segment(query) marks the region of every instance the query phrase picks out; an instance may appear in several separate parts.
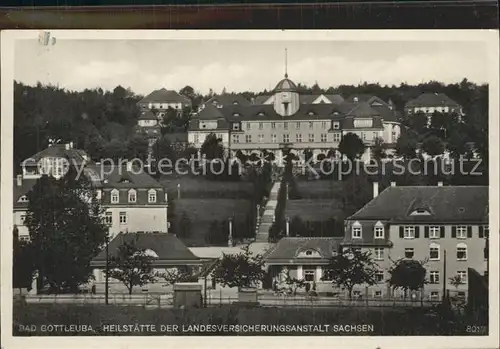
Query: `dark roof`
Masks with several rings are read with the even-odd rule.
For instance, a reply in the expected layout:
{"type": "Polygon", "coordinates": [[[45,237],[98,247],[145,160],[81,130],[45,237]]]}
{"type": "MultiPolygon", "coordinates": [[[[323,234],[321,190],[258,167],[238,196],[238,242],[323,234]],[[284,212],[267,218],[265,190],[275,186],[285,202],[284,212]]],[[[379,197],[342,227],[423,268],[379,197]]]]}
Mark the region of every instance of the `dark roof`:
{"type": "Polygon", "coordinates": [[[158,118],[152,111],[148,110],[149,111],[142,111],[139,117],[138,116],[138,120],[158,120],[158,118]]]}
{"type": "Polygon", "coordinates": [[[389,105],[375,106],[372,105],[371,108],[374,110],[382,117],[383,121],[392,122],[398,122],[398,114],[396,111],[392,110],[387,106],[389,105]]]}
{"type": "Polygon", "coordinates": [[[191,100],[184,96],[173,90],[169,90],[162,88],[163,89],[156,90],[152,92],[148,95],[139,101],[138,104],[151,103],[176,103],[191,104],[191,100]]]}
{"type": "Polygon", "coordinates": [[[88,161],[89,157],[87,153],[83,150],[74,148],[70,145],[68,150],[67,148],[68,144],[54,144],[30,157],[29,159],[35,161],[30,161],[26,162],[26,166],[35,165],[41,159],[47,157],[52,157],[65,158],[69,160],[71,164],[75,164],[79,165],[83,163],[88,161]]]}
{"type": "Polygon", "coordinates": [[[334,104],[339,104],[343,102],[344,102],[344,98],[339,94],[324,94],[324,96],[334,104]]]}
{"type": "MultiPolygon", "coordinates": [[[[119,233],[109,244],[108,248],[109,252],[109,256],[115,256],[118,252],[118,248],[126,242],[130,242],[136,239],[136,246],[141,249],[148,249],[153,251],[158,255],[158,259],[164,261],[176,262],[177,261],[189,261],[196,262],[200,259],[194,255],[175,235],[161,232],[136,232],[134,233],[119,233]]],[[[92,262],[105,262],[106,258],[106,252],[102,251],[92,262]]]]}
{"type": "Polygon", "coordinates": [[[259,95],[261,96],[256,96],[254,100],[253,104],[257,105],[261,105],[265,102],[270,98],[273,96],[271,95],[259,95]]]}
{"type": "Polygon", "coordinates": [[[404,107],[431,107],[442,106],[455,107],[459,107],[458,103],[453,100],[446,95],[442,93],[424,93],[415,99],[409,101],[404,107]]]}
{"type": "Polygon", "coordinates": [[[312,263],[317,262],[327,262],[333,257],[333,253],[339,251],[339,245],[343,238],[341,237],[286,237],[281,239],[265,259],[267,263],[286,263],[302,261],[310,259],[312,263]],[[297,257],[297,253],[308,250],[316,250],[323,258],[317,258],[297,257]]]}
{"type": "Polygon", "coordinates": [[[318,98],[320,96],[318,95],[314,95],[300,94],[299,97],[300,103],[303,104],[312,104],[314,100],[318,98]]]}
{"type": "Polygon", "coordinates": [[[381,193],[348,219],[351,220],[382,220],[402,222],[471,222],[486,222],[487,218],[485,214],[488,203],[488,186],[402,186],[400,187],[390,187],[381,192],[381,193]],[[431,215],[418,215],[410,216],[412,209],[424,205],[431,210],[431,215]]]}
{"type": "Polygon", "coordinates": [[[88,175],[92,178],[98,178],[100,182],[100,186],[104,188],[126,188],[163,189],[162,185],[142,169],[134,167],[129,171],[126,165],[120,166],[115,166],[104,164],[96,164],[89,166],[85,169],[88,175]]]}
{"type": "Polygon", "coordinates": [[[37,181],[37,179],[29,179],[23,178],[22,181],[21,186],[17,186],[17,178],[14,178],[13,185],[13,204],[14,208],[27,208],[28,204],[27,202],[18,202],[19,198],[23,196],[28,194],[31,189],[33,188],[37,181]]]}
{"type": "Polygon", "coordinates": [[[354,105],[353,109],[352,109],[345,115],[347,116],[351,116],[363,118],[363,117],[367,117],[367,118],[371,117],[375,115],[379,115],[377,110],[372,108],[367,102],[359,102],[354,105]]]}
{"type": "Polygon", "coordinates": [[[273,91],[274,92],[280,92],[297,91],[297,86],[293,81],[289,79],[287,74],[285,74],[285,78],[278,82],[278,83],[273,91]]]}
{"type": "Polygon", "coordinates": [[[244,97],[244,96],[237,94],[224,94],[220,95],[216,95],[211,98],[207,101],[206,100],[205,105],[209,105],[217,104],[225,106],[227,105],[231,105],[235,104],[244,106],[251,105],[251,102],[244,97]]]}
{"type": "Polygon", "coordinates": [[[373,95],[369,94],[352,94],[345,100],[349,102],[354,102],[354,100],[357,96],[358,99],[358,102],[367,102],[374,97],[373,95]]]}
{"type": "Polygon", "coordinates": [[[211,104],[207,103],[203,109],[198,113],[196,114],[196,118],[202,120],[214,120],[222,118],[224,118],[224,114],[221,111],[222,108],[218,108],[214,106],[211,104]]]}

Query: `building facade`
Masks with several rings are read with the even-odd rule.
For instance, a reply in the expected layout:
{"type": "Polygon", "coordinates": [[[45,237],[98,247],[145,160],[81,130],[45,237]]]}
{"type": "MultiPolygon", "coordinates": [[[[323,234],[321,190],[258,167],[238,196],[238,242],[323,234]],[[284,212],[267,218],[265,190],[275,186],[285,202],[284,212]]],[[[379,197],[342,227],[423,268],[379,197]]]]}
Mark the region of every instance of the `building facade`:
{"type": "Polygon", "coordinates": [[[366,161],[370,156],[370,148],[374,143],[376,138],[382,138],[385,143],[395,143],[400,134],[400,126],[395,111],[383,102],[377,107],[375,99],[366,102],[355,99],[351,102],[344,101],[341,96],[335,95],[304,96],[300,94],[294,82],[286,76],[275,87],[273,95],[255,99],[253,103],[244,105],[237,103],[223,105],[217,101],[213,104],[208,103],[192,118],[188,132],[189,142],[199,149],[208,134],[213,133],[222,139],[222,143],[230,152],[230,156],[235,156],[236,152],[240,151],[246,154],[259,153],[263,150],[272,151],[277,159],[283,155],[283,148],[300,155],[306,150],[311,150],[315,158],[321,154],[326,155],[329,151],[338,149],[342,136],[348,133],[356,133],[364,142],[367,147],[366,153],[363,157],[366,161]]]}
{"type": "Polygon", "coordinates": [[[443,93],[423,93],[418,97],[407,102],[404,109],[406,115],[410,116],[420,112],[425,114],[428,119],[428,125],[431,125],[432,115],[436,112],[447,114],[456,114],[460,119],[463,114],[462,106],[443,93]]]}
{"type": "Polygon", "coordinates": [[[114,166],[90,162],[86,153],[82,150],[74,149],[71,143],[63,145],[54,145],[38,153],[24,161],[23,174],[18,175],[14,180],[14,200],[13,204],[14,216],[14,223],[19,230],[19,240],[29,240],[29,232],[24,223],[28,207],[28,194],[41,176],[45,174],[50,175],[57,179],[61,178],[66,172],[69,164],[77,166],[77,170],[82,170],[82,174],[90,180],[105,211],[103,218],[108,225],[111,238],[121,232],[152,231],[168,232],[167,212],[168,208],[168,197],[160,183],[155,180],[141,169],[133,168],[131,163],[121,164],[114,166]]]}
{"type": "MultiPolygon", "coordinates": [[[[444,287],[448,290],[466,294],[467,290],[467,269],[472,268],[483,274],[487,269],[486,252],[487,237],[489,233],[487,212],[488,198],[488,187],[484,186],[415,186],[401,187],[391,186],[378,194],[378,188],[374,190],[375,198],[345,221],[346,233],[343,245],[364,250],[369,250],[383,273],[385,287],[381,285],[380,292],[390,292],[385,282],[390,276],[387,272],[393,262],[402,259],[412,259],[425,262],[428,283],[417,297],[433,300],[441,299],[444,287]],[[461,278],[462,283],[455,285],[449,280],[453,277],[461,278]]],[[[402,295],[401,291],[392,295],[402,295]]]]}

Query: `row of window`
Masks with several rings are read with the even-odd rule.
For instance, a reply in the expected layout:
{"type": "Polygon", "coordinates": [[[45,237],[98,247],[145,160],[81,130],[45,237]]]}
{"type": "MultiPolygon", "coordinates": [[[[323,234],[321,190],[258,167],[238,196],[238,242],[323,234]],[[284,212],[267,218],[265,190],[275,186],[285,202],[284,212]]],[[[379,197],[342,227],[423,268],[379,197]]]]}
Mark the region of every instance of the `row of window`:
{"type": "MultiPolygon", "coordinates": [[[[289,122],[278,123],[276,122],[271,122],[271,129],[275,129],[281,124],[285,130],[289,129],[289,122]]],[[[321,123],[321,128],[323,129],[327,129],[330,123],[331,122],[323,121],[321,123]]],[[[305,124],[305,122],[295,122],[295,129],[299,130],[300,129],[301,129],[302,124],[305,124]]],[[[335,129],[340,129],[340,123],[338,122],[333,122],[332,124],[332,128],[335,129]]],[[[252,124],[254,124],[250,122],[246,122],[246,127],[244,127],[248,130],[252,130],[252,124]]],[[[258,123],[258,127],[259,131],[264,129],[264,125],[263,121],[258,123]]],[[[309,123],[308,121],[309,129],[313,129],[314,127],[314,122],[310,121],[309,123]]]]}
{"type": "MultiPolygon", "coordinates": [[[[424,226],[424,237],[427,238],[434,239],[445,238],[445,226],[424,226]]],[[[451,234],[452,238],[463,239],[472,238],[472,226],[453,226],[451,234]]],[[[420,226],[400,226],[400,238],[410,239],[419,238],[420,236],[420,226]]],[[[376,222],[374,229],[374,239],[384,239],[384,225],[380,222],[376,222]]],[[[362,227],[359,222],[355,222],[352,227],[352,239],[362,239],[362,227]]],[[[479,226],[479,238],[487,237],[489,233],[489,226],[479,226]]]]}
{"type": "MultiPolygon", "coordinates": [[[[126,225],[128,222],[128,217],[127,212],[119,212],[119,221],[120,225],[126,225]]],[[[105,223],[106,224],[110,226],[113,224],[113,219],[112,212],[106,212],[105,215],[104,219],[105,223]]]]}
{"type": "MultiPolygon", "coordinates": [[[[429,273],[429,283],[432,284],[438,284],[441,282],[440,277],[440,272],[431,270],[429,273]]],[[[456,275],[458,276],[461,283],[464,284],[467,282],[467,271],[465,270],[461,270],[463,271],[457,271],[457,273],[456,275]]]]}
{"type": "MultiPolygon", "coordinates": [[[[429,253],[428,258],[432,261],[437,261],[441,259],[440,246],[434,242],[429,245],[429,253]]],[[[456,247],[456,259],[459,261],[466,261],[468,257],[467,249],[467,245],[464,243],[459,243],[456,247]]],[[[414,248],[408,247],[405,250],[405,258],[412,259],[414,256],[415,252],[414,248]]],[[[487,250],[485,248],[484,253],[484,258],[486,259],[488,258],[487,254],[487,250]]]]}
{"type": "MultiPolygon", "coordinates": [[[[128,191],[128,203],[136,203],[137,201],[137,194],[136,190],[132,189],[128,191]]],[[[111,203],[112,203],[116,204],[120,202],[119,191],[120,190],[114,189],[111,192],[111,203]]],[[[157,195],[155,190],[153,189],[152,189],[148,191],[148,203],[156,203],[157,201],[157,195]]]]}
{"type": "MultiPolygon", "coordinates": [[[[232,134],[232,143],[240,143],[240,134],[232,134]]],[[[282,134],[282,143],[290,143],[290,134],[282,134]]],[[[340,142],[341,138],[341,133],[333,133],[333,142],[340,142]]],[[[302,134],[295,134],[295,143],[302,143],[303,139],[302,134]]],[[[328,141],[328,134],[320,134],[320,142],[325,143],[328,141]]],[[[308,142],[313,144],[316,140],[314,134],[308,134],[308,142]]],[[[252,135],[245,135],[245,143],[253,143],[252,135]]],[[[264,134],[258,134],[258,143],[264,143],[265,139],[264,134]]],[[[271,143],[277,143],[278,139],[276,134],[271,134],[271,143]]],[[[197,139],[195,136],[195,140],[197,139]]]]}

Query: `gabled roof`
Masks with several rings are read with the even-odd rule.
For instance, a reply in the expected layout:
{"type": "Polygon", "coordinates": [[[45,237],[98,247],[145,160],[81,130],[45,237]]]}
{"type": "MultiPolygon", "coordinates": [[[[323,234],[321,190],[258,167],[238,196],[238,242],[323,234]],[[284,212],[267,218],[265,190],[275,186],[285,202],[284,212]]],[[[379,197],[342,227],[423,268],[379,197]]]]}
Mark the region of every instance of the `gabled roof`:
{"type": "Polygon", "coordinates": [[[163,89],[156,90],[152,92],[148,95],[139,101],[138,104],[153,103],[176,103],[191,104],[191,100],[184,96],[173,90],[169,90],[162,88],[163,89]]]}
{"type": "Polygon", "coordinates": [[[265,103],[268,99],[272,97],[272,95],[258,95],[260,96],[256,96],[253,103],[255,105],[261,105],[265,103]]]}
{"type": "Polygon", "coordinates": [[[195,116],[197,119],[204,120],[215,120],[220,118],[224,118],[224,114],[220,111],[222,109],[207,103],[203,109],[195,116]]]}
{"type": "Polygon", "coordinates": [[[375,103],[376,104],[380,104],[384,106],[389,106],[389,104],[384,101],[380,98],[376,96],[372,96],[371,98],[366,101],[369,105],[373,107],[375,103]]]}
{"type": "Polygon", "coordinates": [[[378,115],[378,111],[374,109],[366,102],[360,102],[356,104],[355,104],[354,108],[347,113],[346,116],[350,116],[362,118],[366,117],[367,118],[371,117],[376,116],[378,115]]]}
{"type": "Polygon", "coordinates": [[[324,96],[329,100],[330,100],[332,104],[339,104],[343,102],[344,102],[344,98],[339,94],[325,94],[324,96]]]}
{"type": "Polygon", "coordinates": [[[415,99],[409,101],[404,107],[435,107],[442,106],[455,107],[459,107],[459,104],[450,98],[446,95],[442,93],[424,93],[415,99]]]}
{"type": "Polygon", "coordinates": [[[27,195],[31,190],[33,188],[37,181],[37,179],[29,179],[23,178],[22,181],[21,186],[17,186],[17,178],[14,178],[13,185],[13,206],[15,209],[18,208],[27,208],[28,204],[28,202],[18,202],[20,197],[27,195]]]}
{"type": "Polygon", "coordinates": [[[30,161],[24,160],[28,162],[26,162],[26,166],[35,166],[41,158],[50,157],[64,158],[69,160],[70,164],[74,164],[79,165],[83,163],[88,161],[90,158],[84,150],[72,148],[71,145],[68,150],[66,144],[54,144],[30,157],[30,161]]]}
{"type": "Polygon", "coordinates": [[[235,104],[243,106],[251,105],[251,102],[241,95],[237,94],[222,94],[220,95],[216,95],[211,98],[207,101],[205,103],[206,106],[211,105],[215,104],[213,103],[219,104],[224,106],[229,105],[233,105],[235,104]]]}
{"type": "Polygon", "coordinates": [[[312,263],[326,263],[333,257],[334,253],[339,251],[340,242],[342,241],[343,237],[285,237],[279,241],[272,251],[270,251],[265,260],[269,264],[276,264],[291,263],[301,261],[306,262],[308,258],[306,257],[297,257],[297,254],[302,251],[311,250],[317,251],[323,258],[310,258],[312,263]]]}
{"type": "Polygon", "coordinates": [[[383,220],[403,222],[464,222],[488,222],[485,214],[488,203],[488,186],[402,186],[400,187],[390,187],[381,192],[381,193],[348,219],[353,220],[383,220]],[[411,208],[415,206],[417,202],[420,205],[426,205],[432,211],[432,215],[420,215],[410,216],[411,208]]]}
{"type": "MultiPolygon", "coordinates": [[[[177,262],[198,262],[199,258],[194,255],[175,235],[161,232],[136,232],[132,233],[119,233],[108,245],[109,256],[115,256],[118,252],[118,248],[126,242],[136,241],[136,246],[141,249],[150,250],[154,251],[158,256],[158,260],[174,263],[177,262]]],[[[92,262],[91,264],[101,264],[106,261],[106,252],[102,251],[92,262]]]]}

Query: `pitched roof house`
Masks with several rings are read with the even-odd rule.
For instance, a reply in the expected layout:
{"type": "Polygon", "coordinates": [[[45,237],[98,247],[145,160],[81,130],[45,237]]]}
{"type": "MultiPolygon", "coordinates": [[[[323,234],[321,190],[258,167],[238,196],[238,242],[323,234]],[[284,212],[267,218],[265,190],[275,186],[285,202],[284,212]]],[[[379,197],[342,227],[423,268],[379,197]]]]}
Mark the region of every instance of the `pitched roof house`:
{"type": "Polygon", "coordinates": [[[162,88],[163,89],[156,90],[152,92],[139,101],[137,104],[139,107],[144,108],[166,109],[173,106],[180,105],[183,107],[190,107],[192,104],[190,99],[185,96],[181,95],[177,92],[173,90],[169,90],[162,88]]]}

